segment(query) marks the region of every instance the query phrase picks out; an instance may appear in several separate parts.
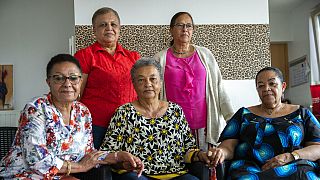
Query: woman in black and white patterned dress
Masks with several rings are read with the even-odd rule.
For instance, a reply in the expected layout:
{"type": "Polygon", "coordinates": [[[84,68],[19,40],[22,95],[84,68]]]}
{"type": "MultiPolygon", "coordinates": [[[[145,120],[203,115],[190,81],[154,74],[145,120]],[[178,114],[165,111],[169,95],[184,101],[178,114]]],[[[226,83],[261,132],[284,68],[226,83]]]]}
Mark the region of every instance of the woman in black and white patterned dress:
{"type": "Polygon", "coordinates": [[[160,88],[162,84],[161,66],[155,59],[150,58],[148,59],[141,59],[136,62],[131,71],[132,82],[138,95],[138,100],[120,106],[116,111],[112,119],[100,150],[115,151],[126,151],[140,158],[144,164],[145,168],[143,176],[138,177],[136,173],[122,171],[121,168],[117,169],[117,173],[114,173],[113,178],[116,179],[177,179],[192,180],[198,178],[188,173],[185,164],[194,161],[202,161],[206,163],[211,163],[207,153],[196,148],[195,140],[191,132],[181,107],[175,103],[163,101],[159,100],[160,88]]]}

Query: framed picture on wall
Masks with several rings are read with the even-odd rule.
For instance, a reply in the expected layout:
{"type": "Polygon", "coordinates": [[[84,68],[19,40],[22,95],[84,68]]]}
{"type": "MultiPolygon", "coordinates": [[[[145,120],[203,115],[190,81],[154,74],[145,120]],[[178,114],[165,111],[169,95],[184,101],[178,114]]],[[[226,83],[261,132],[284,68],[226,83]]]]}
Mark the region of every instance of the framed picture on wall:
{"type": "Polygon", "coordinates": [[[309,77],[310,69],[307,59],[307,55],[303,56],[290,62],[289,63],[289,74],[291,87],[299,86],[300,85],[308,82],[309,81],[309,77]]]}
{"type": "Polygon", "coordinates": [[[0,64],[0,110],[13,110],[13,65],[4,65],[0,64]]]}

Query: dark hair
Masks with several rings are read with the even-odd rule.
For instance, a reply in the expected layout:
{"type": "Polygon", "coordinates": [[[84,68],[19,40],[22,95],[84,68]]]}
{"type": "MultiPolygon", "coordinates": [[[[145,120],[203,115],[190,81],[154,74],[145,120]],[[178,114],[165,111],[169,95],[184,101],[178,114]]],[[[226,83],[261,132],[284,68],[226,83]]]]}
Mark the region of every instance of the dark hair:
{"type": "Polygon", "coordinates": [[[262,69],[257,73],[255,80],[255,81],[257,85],[257,78],[259,74],[265,71],[274,71],[272,72],[276,73],[277,76],[280,80],[282,84],[284,81],[283,75],[280,69],[279,69],[275,67],[266,67],[262,69]]]}
{"type": "Polygon", "coordinates": [[[149,66],[154,66],[157,70],[160,76],[160,79],[163,80],[163,74],[161,66],[159,62],[154,58],[148,57],[144,57],[146,58],[142,58],[137,61],[136,62],[131,69],[130,73],[131,75],[132,83],[134,80],[134,76],[137,70],[138,69],[142,67],[149,66]]]}
{"type": "Polygon", "coordinates": [[[59,64],[64,62],[68,62],[72,63],[76,65],[82,74],[82,72],[81,67],[78,60],[73,56],[69,54],[59,54],[55,56],[51,58],[52,59],[48,62],[47,66],[46,71],[47,78],[49,78],[50,74],[52,69],[55,64],[59,64]]]}
{"type": "Polygon", "coordinates": [[[99,9],[95,11],[95,12],[92,17],[92,25],[94,25],[95,21],[97,17],[97,16],[106,14],[111,12],[112,13],[116,16],[119,22],[120,25],[120,18],[117,12],[117,11],[114,10],[114,9],[107,7],[103,7],[99,9]]]}
{"type": "MultiPolygon", "coordinates": [[[[174,27],[175,25],[176,19],[182,15],[186,14],[187,15],[191,18],[192,24],[194,29],[194,22],[192,17],[190,13],[186,12],[179,12],[177,13],[171,18],[170,25],[170,29],[174,27]]],[[[171,40],[170,45],[172,46],[174,42],[175,41],[171,40]]]]}

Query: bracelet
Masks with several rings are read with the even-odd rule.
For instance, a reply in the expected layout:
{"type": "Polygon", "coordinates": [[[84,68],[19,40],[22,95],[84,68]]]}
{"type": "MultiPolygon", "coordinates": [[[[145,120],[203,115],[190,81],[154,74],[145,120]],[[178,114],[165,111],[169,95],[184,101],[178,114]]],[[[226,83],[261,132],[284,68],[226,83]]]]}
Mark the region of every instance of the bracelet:
{"type": "Polygon", "coordinates": [[[199,156],[198,155],[200,151],[201,150],[198,150],[194,152],[191,158],[191,162],[195,162],[195,158],[198,158],[198,162],[199,160],[199,156]]]}
{"type": "Polygon", "coordinates": [[[203,151],[198,151],[197,156],[199,162],[200,160],[199,154],[203,151]]]}
{"type": "Polygon", "coordinates": [[[118,151],[117,151],[115,152],[114,153],[114,159],[117,161],[115,162],[119,162],[118,155],[117,156],[118,151]]]}
{"type": "Polygon", "coordinates": [[[66,161],[67,163],[67,171],[66,176],[69,176],[71,172],[71,162],[70,161],[66,161]]]}
{"type": "Polygon", "coordinates": [[[294,151],[290,153],[294,159],[295,160],[296,160],[300,159],[300,155],[296,152],[294,151]]]}

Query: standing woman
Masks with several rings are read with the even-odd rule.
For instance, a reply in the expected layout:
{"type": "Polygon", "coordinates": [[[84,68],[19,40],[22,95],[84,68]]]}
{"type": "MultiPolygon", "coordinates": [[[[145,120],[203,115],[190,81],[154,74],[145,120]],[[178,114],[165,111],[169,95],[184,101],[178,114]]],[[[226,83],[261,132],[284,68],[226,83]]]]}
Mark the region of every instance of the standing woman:
{"type": "Polygon", "coordinates": [[[174,102],[180,105],[185,113],[188,122],[197,139],[197,144],[201,149],[206,150],[217,143],[219,136],[225,125],[225,121],[229,119],[233,114],[233,110],[229,99],[224,88],[222,81],[222,77],[217,63],[212,53],[206,48],[191,44],[192,35],[194,30],[194,23],[191,15],[186,12],[177,12],[172,18],[170,24],[170,32],[173,39],[170,47],[156,54],[156,57],[164,68],[164,77],[163,90],[161,93],[161,98],[174,102]]]}
{"type": "Polygon", "coordinates": [[[93,130],[94,144],[95,148],[99,148],[105,135],[106,129],[116,108],[125,103],[135,100],[137,96],[130,79],[130,70],[133,65],[140,56],[137,52],[133,52],[125,49],[118,43],[120,32],[120,19],[118,13],[114,10],[107,7],[100,8],[93,14],[92,21],[93,29],[96,40],[96,42],[88,47],[80,50],[74,55],[79,61],[83,70],[83,83],[81,89],[81,100],[89,109],[92,114],[93,122],[93,130]]]}

